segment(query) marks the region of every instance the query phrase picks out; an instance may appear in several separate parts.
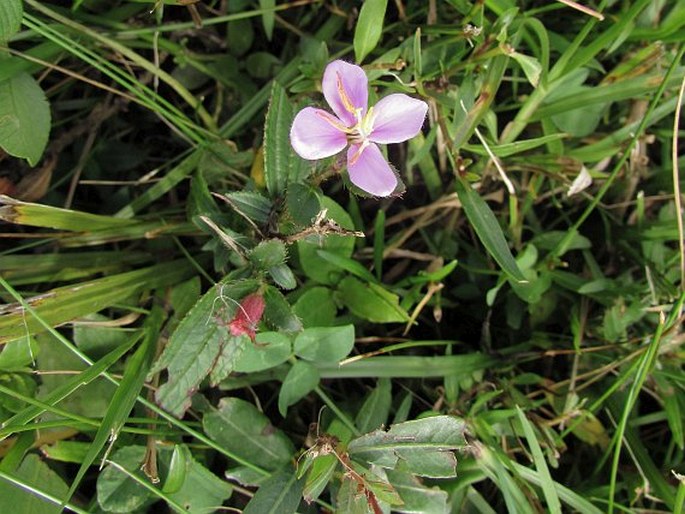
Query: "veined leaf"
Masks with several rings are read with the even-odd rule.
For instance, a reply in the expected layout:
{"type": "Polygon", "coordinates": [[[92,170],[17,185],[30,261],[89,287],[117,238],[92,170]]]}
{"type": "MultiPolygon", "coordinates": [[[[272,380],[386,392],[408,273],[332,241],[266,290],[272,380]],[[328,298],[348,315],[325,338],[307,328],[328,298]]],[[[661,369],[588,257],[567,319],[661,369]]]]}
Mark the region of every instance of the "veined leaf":
{"type": "Polygon", "coordinates": [[[23,11],[23,0],[5,0],[0,3],[0,45],[4,45],[9,39],[9,38],[20,30],[23,11]]]}
{"type": "Polygon", "coordinates": [[[243,511],[244,514],[291,514],[296,512],[301,500],[304,484],[304,480],[297,478],[293,469],[287,467],[282,470],[273,474],[270,478],[263,483],[243,511]]]}
{"type": "Polygon", "coordinates": [[[290,160],[292,153],[289,137],[290,128],[293,117],[292,107],[289,102],[286,91],[279,83],[274,81],[272,88],[271,98],[266,118],[264,137],[264,170],[267,189],[272,197],[281,194],[285,191],[289,174],[290,160]]]}
{"type": "MultiPolygon", "coordinates": [[[[217,360],[221,360],[224,345],[237,345],[236,337],[230,337],[225,325],[232,317],[239,304],[239,300],[256,289],[258,285],[255,280],[243,280],[224,283],[215,288],[210,289],[195,305],[184,318],[172,335],[167,346],[150,373],[155,373],[164,369],[168,371],[168,381],[158,389],[155,396],[160,405],[180,418],[190,405],[192,394],[199,384],[217,365],[217,360]]],[[[230,355],[219,363],[221,370],[216,372],[213,378],[217,379],[229,373],[238,355],[231,359],[230,355]]]]}
{"type": "Polygon", "coordinates": [[[347,356],[352,349],[354,344],[355,331],[353,325],[343,325],[345,326],[307,328],[298,334],[294,342],[294,351],[299,357],[316,362],[338,362],[347,356]]]}
{"type": "Polygon", "coordinates": [[[355,58],[357,63],[361,63],[364,59],[376,46],[381,37],[387,5],[387,0],[366,0],[361,8],[354,35],[354,42],[355,58]]]}
{"type": "Polygon", "coordinates": [[[393,470],[401,459],[407,467],[408,471],[417,475],[435,478],[447,478],[456,476],[456,458],[453,451],[468,446],[464,436],[465,422],[452,416],[435,416],[393,425],[388,431],[378,430],[362,436],[351,441],[348,446],[351,457],[358,461],[366,462],[393,470]]]}
{"type": "Polygon", "coordinates": [[[507,275],[517,282],[527,282],[519,268],[508,246],[502,230],[489,206],[470,186],[471,185],[458,175],[455,185],[465,213],[486,249],[507,275]]]}
{"type": "MultiPolygon", "coordinates": [[[[35,166],[40,159],[47,144],[51,126],[51,120],[50,109],[44,93],[33,77],[25,73],[21,73],[0,83],[0,147],[13,156],[26,159],[31,166],[35,166]]],[[[0,7],[0,21],[4,14],[0,7]]],[[[10,4],[14,4],[14,0],[10,0],[10,4]]]]}
{"type": "Polygon", "coordinates": [[[203,426],[206,433],[213,439],[236,455],[258,467],[268,470],[276,470],[290,462],[295,450],[289,438],[281,431],[272,426],[268,418],[248,402],[235,398],[223,398],[219,404],[219,408],[205,415],[203,419],[203,426]]]}
{"type": "Polygon", "coordinates": [[[286,416],[288,407],[294,404],[312,391],[318,385],[320,378],[318,371],[315,366],[308,362],[301,360],[297,360],[289,370],[284,380],[279,391],[278,404],[279,411],[282,416],[286,416]]]}

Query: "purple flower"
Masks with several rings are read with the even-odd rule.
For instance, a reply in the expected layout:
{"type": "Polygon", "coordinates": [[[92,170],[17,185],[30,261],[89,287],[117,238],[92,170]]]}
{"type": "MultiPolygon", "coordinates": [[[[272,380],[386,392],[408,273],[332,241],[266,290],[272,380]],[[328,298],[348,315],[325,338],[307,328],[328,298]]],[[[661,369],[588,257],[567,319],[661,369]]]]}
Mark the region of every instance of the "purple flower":
{"type": "Polygon", "coordinates": [[[400,184],[397,174],[384,158],[377,144],[399,143],[416,136],[422,127],[428,108],[426,102],[401,94],[392,94],[383,98],[374,106],[368,108],[368,80],[362,68],[337,59],[327,66],[323,76],[322,86],[324,96],[335,115],[323,110],[311,107],[304,108],[295,117],[290,134],[291,143],[294,149],[302,158],[312,160],[333,156],[347,147],[347,167],[350,180],[355,186],[372,195],[381,197],[391,195],[400,184]]]}

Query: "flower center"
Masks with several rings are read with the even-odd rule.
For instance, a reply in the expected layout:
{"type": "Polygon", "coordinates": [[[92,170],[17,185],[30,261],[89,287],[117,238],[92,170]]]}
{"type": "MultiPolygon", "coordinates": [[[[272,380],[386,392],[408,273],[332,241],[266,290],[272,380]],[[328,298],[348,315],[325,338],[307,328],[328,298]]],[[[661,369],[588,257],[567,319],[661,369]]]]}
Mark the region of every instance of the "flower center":
{"type": "Polygon", "coordinates": [[[370,107],[365,115],[363,117],[361,114],[362,109],[356,109],[355,114],[357,122],[353,127],[350,127],[347,138],[349,143],[366,146],[369,142],[369,137],[373,129],[374,116],[373,115],[373,107],[370,107]]]}

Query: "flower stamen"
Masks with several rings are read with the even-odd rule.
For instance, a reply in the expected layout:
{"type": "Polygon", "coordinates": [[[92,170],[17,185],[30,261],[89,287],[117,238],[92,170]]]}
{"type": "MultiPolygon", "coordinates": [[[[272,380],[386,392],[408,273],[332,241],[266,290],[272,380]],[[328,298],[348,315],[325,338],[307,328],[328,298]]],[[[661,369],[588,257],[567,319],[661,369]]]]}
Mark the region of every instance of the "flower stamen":
{"type": "Polygon", "coordinates": [[[351,113],[356,115],[357,110],[351,101],[345,90],[340,72],[336,73],[337,79],[337,87],[340,98],[346,110],[351,113]]]}

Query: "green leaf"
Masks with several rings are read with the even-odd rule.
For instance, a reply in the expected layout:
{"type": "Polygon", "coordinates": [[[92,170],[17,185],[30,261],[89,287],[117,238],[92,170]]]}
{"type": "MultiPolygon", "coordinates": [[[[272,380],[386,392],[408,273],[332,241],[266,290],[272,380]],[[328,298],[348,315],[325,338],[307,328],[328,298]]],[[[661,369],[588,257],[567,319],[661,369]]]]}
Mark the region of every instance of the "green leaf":
{"type": "Polygon", "coordinates": [[[456,458],[453,451],[464,448],[467,444],[464,436],[465,422],[452,416],[434,416],[393,425],[388,431],[378,430],[352,440],[348,446],[351,457],[358,461],[366,462],[393,470],[401,460],[411,473],[432,478],[447,478],[456,476],[456,458]]]}
{"type": "MultiPolygon", "coordinates": [[[[338,465],[338,461],[333,453],[324,453],[318,452],[316,445],[305,454],[305,459],[298,464],[298,477],[308,471],[305,486],[303,492],[303,497],[306,502],[310,503],[319,497],[332,477],[335,470],[338,465]]],[[[352,434],[350,429],[337,418],[334,418],[326,430],[326,434],[333,436],[344,446],[350,439],[352,434]]],[[[319,434],[317,434],[317,439],[316,443],[318,443],[319,434]]]]}
{"type": "MultiPolygon", "coordinates": [[[[0,147],[12,156],[26,159],[31,166],[35,166],[40,159],[47,144],[51,126],[51,118],[49,105],[44,93],[33,77],[25,73],[21,73],[0,83],[0,147]]],[[[5,13],[0,12],[0,20],[5,13]]],[[[8,24],[4,29],[10,29],[8,24]]],[[[4,23],[0,28],[2,30],[4,23]]]]}
{"type": "Polygon", "coordinates": [[[235,211],[259,225],[266,225],[269,219],[273,206],[272,201],[260,194],[255,192],[235,192],[228,193],[223,197],[227,202],[235,211]]]}
{"type": "Polygon", "coordinates": [[[256,344],[248,344],[240,356],[237,360],[234,367],[234,371],[244,373],[252,373],[269,369],[279,365],[286,361],[292,353],[292,347],[291,340],[285,335],[278,332],[263,332],[256,335],[256,344]]]}
{"type": "Polygon", "coordinates": [[[353,314],[363,319],[380,323],[405,322],[410,318],[399,305],[399,297],[387,291],[381,286],[373,284],[366,284],[355,278],[347,276],[338,285],[338,298],[353,314]]]}
{"type": "Polygon", "coordinates": [[[23,4],[22,0],[4,0],[0,4],[0,45],[5,45],[11,36],[12,36],[20,30],[23,11],[23,4]]]}
{"type": "Polygon", "coordinates": [[[162,489],[165,493],[170,494],[179,491],[186,477],[187,471],[188,458],[190,457],[187,447],[176,444],[174,447],[172,455],[170,459],[168,472],[162,489]]]}
{"type": "Polygon", "coordinates": [[[276,0],[259,0],[260,9],[265,10],[262,14],[262,22],[264,30],[268,40],[271,41],[272,37],[275,20],[275,13],[274,9],[276,4],[276,0]]]}
{"type": "Polygon", "coordinates": [[[264,271],[277,266],[284,264],[287,256],[286,248],[284,243],[277,239],[272,239],[270,240],[262,241],[249,253],[249,259],[258,269],[264,271]]]}
{"type": "Polygon", "coordinates": [[[323,287],[313,287],[302,294],[295,303],[293,307],[293,311],[301,320],[304,327],[323,327],[332,325],[336,315],[337,309],[333,299],[333,293],[329,288],[323,287]]]}
{"type": "Polygon", "coordinates": [[[298,480],[293,469],[288,466],[282,470],[275,473],[260,486],[258,490],[243,511],[244,514],[291,514],[296,512],[300,503],[305,480],[298,480]]]}
{"type": "MultiPolygon", "coordinates": [[[[225,326],[227,320],[232,319],[240,299],[255,290],[258,285],[255,280],[229,281],[209,290],[186,315],[172,335],[163,353],[155,364],[151,373],[156,373],[164,369],[168,370],[168,381],[157,390],[155,397],[159,405],[180,418],[190,405],[192,393],[196,390],[200,383],[214,368],[225,345],[234,346],[240,342],[234,337],[230,337],[225,326]]],[[[214,378],[230,372],[230,358],[214,378]]]]}
{"type": "Polygon", "coordinates": [[[73,495],[88,469],[98,456],[109,439],[112,445],[126,421],[142,388],[154,354],[159,333],[163,319],[163,312],[161,307],[155,307],[146,320],[144,327],[145,336],[140,346],[128,361],[123,377],[112,398],[106,413],[75,477],[69,490],[68,499],[73,495]]]}
{"type": "Polygon", "coordinates": [[[538,59],[533,57],[516,52],[509,55],[520,65],[526,77],[533,87],[538,87],[542,70],[542,67],[538,59]]]}
{"type": "Polygon", "coordinates": [[[392,470],[388,470],[387,476],[393,486],[403,501],[403,505],[394,508],[397,512],[410,513],[433,514],[443,514],[449,511],[447,504],[448,497],[447,492],[442,490],[436,486],[431,488],[425,486],[413,475],[404,471],[392,470]]]}
{"type": "Polygon", "coordinates": [[[387,0],[365,0],[360,11],[355,30],[353,43],[355,52],[355,58],[357,63],[361,63],[364,59],[377,45],[381,37],[387,5],[387,0]]]}
{"type": "Polygon", "coordinates": [[[517,404],[516,409],[519,421],[523,427],[523,431],[531,451],[536,468],[541,480],[541,485],[547,504],[547,511],[551,513],[562,513],[561,506],[557,492],[544,456],[531,422],[527,418],[519,406],[517,404]]]}
{"type": "Polygon", "coordinates": [[[268,269],[268,273],[276,284],[283,289],[291,290],[297,287],[297,282],[295,276],[290,268],[287,264],[282,264],[275,266],[268,269]]]}
{"type": "MultiPolygon", "coordinates": [[[[183,506],[186,512],[193,514],[204,514],[215,511],[227,499],[231,496],[233,488],[226,482],[220,479],[192,457],[191,451],[184,445],[180,447],[180,454],[184,455],[179,464],[185,466],[183,473],[177,472],[183,479],[179,488],[175,491],[166,493],[168,498],[178,504],[183,506]]],[[[161,468],[166,475],[171,477],[171,463],[173,456],[172,452],[165,450],[160,453],[161,468]]]]}
{"type": "MultiPolygon", "coordinates": [[[[305,226],[310,225],[321,209],[321,200],[317,189],[309,185],[297,183],[290,183],[286,193],[286,203],[288,211],[293,219],[297,224],[305,226]]],[[[297,159],[292,160],[297,162],[297,159]]]]}
{"type": "Polygon", "coordinates": [[[357,261],[351,258],[339,255],[323,250],[319,250],[317,253],[322,259],[336,266],[342,270],[346,271],[367,282],[372,283],[377,283],[377,281],[373,274],[361,264],[357,261]]]}
{"type": "Polygon", "coordinates": [[[299,357],[316,362],[338,362],[347,356],[354,346],[355,331],[353,325],[345,325],[337,327],[327,327],[307,328],[298,334],[294,342],[294,351],[299,357]]]}
{"type": "Polygon", "coordinates": [[[264,298],[265,304],[264,317],[273,327],[286,332],[296,332],[302,329],[302,324],[295,314],[294,314],[290,305],[283,295],[275,287],[269,286],[264,290],[264,298]]]}
{"type": "MultiPolygon", "coordinates": [[[[27,454],[20,466],[12,475],[20,479],[26,484],[51,495],[60,500],[66,497],[67,486],[56,472],[52,469],[35,454],[27,454]]],[[[58,505],[52,504],[37,496],[7,481],[0,479],[0,506],[4,512],[15,514],[58,514],[63,511],[58,505]]]]}
{"type": "Polygon", "coordinates": [[[318,371],[315,366],[305,361],[298,360],[291,368],[285,378],[279,391],[278,404],[279,412],[285,417],[289,406],[294,404],[308,394],[318,385],[320,377],[318,371]]]}
{"type": "Polygon", "coordinates": [[[237,398],[224,398],[220,401],[218,410],[214,410],[204,416],[203,421],[203,428],[210,437],[234,454],[255,465],[266,470],[274,471],[280,468],[290,461],[295,451],[291,441],[282,431],[272,426],[268,418],[253,405],[237,398]]]}
{"type": "MultiPolygon", "coordinates": [[[[300,263],[306,276],[321,284],[336,285],[341,277],[340,268],[328,262],[322,261],[318,254],[319,249],[344,257],[351,257],[354,249],[354,238],[349,236],[328,235],[326,236],[315,236],[310,239],[297,241],[297,249],[300,263]]],[[[354,230],[354,224],[349,214],[343,208],[328,197],[324,197],[321,203],[323,209],[327,209],[327,217],[333,220],[344,229],[354,230]]]]}
{"type": "MultiPolygon", "coordinates": [[[[96,486],[98,504],[104,511],[116,513],[126,513],[133,512],[142,506],[152,497],[152,493],[115,467],[108,464],[98,476],[96,486]]],[[[114,452],[110,459],[132,473],[138,472],[145,455],[145,446],[126,446],[114,452]]]]}
{"type": "Polygon", "coordinates": [[[272,88],[271,98],[265,124],[264,141],[264,168],[266,187],[272,197],[282,194],[286,189],[292,152],[289,137],[290,127],[293,117],[292,107],[288,100],[286,90],[274,80],[272,88]]]}
{"type": "MultiPolygon", "coordinates": [[[[139,339],[142,334],[134,334],[127,342],[116,348],[109,354],[93,364],[79,374],[69,378],[63,377],[43,377],[43,384],[49,384],[48,393],[40,397],[45,405],[54,405],[68,398],[74,398],[74,393],[82,387],[87,385],[98,377],[111,366],[119,361],[122,357],[139,339]],[[50,378],[57,378],[61,380],[49,381],[50,378]]],[[[30,405],[5,422],[0,430],[0,439],[12,434],[17,427],[22,427],[46,411],[42,406],[30,405]]],[[[50,346],[41,353],[41,361],[45,353],[49,354],[54,349],[50,346]]],[[[43,362],[39,362],[41,371],[50,368],[43,362]]],[[[68,369],[63,365],[59,365],[54,369],[68,369]]],[[[93,407],[91,402],[89,415],[93,415],[93,407]]]]}
{"type": "Polygon", "coordinates": [[[24,368],[34,362],[39,348],[34,338],[30,337],[25,337],[5,344],[0,352],[0,370],[5,371],[14,371],[24,368]]]}
{"type": "Polygon", "coordinates": [[[391,383],[389,379],[385,378],[380,378],[376,387],[367,397],[356,416],[355,424],[363,434],[377,429],[386,423],[388,418],[392,402],[391,387],[391,383]]]}
{"type": "Polygon", "coordinates": [[[464,210],[476,233],[486,249],[509,277],[518,282],[527,282],[519,268],[508,246],[502,230],[489,206],[471,187],[462,177],[458,176],[455,184],[458,196],[462,204],[464,210]]]}

